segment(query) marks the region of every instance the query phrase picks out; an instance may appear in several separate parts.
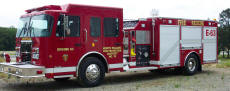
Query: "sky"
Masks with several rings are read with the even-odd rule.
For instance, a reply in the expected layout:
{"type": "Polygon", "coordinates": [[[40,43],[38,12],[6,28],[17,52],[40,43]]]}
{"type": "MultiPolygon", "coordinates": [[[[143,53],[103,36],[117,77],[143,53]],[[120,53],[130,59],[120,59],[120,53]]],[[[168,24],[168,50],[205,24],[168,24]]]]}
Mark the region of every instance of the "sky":
{"type": "Polygon", "coordinates": [[[0,26],[4,27],[8,27],[12,26],[17,27],[18,25],[19,17],[24,14],[26,9],[29,9],[46,5],[61,5],[71,3],[75,4],[94,5],[101,6],[118,7],[123,8],[124,19],[134,19],[151,17],[152,15],[152,10],[157,10],[158,12],[158,16],[163,17],[181,18],[192,19],[200,19],[204,20],[209,19],[217,19],[218,21],[219,15],[224,9],[230,8],[230,0],[2,0],[0,4],[0,26]]]}

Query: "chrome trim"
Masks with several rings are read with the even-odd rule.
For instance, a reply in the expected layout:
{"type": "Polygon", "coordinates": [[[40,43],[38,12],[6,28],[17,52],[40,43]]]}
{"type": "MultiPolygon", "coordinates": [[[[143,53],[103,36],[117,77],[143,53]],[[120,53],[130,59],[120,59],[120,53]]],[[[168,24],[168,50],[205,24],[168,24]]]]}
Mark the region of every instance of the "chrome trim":
{"type": "Polygon", "coordinates": [[[142,68],[131,68],[128,70],[126,71],[139,71],[146,70],[150,70],[159,69],[156,67],[144,67],[142,68]]]}
{"type": "Polygon", "coordinates": [[[78,71],[80,64],[85,57],[93,53],[99,54],[100,55],[105,59],[108,69],[106,70],[109,70],[109,67],[106,57],[102,54],[96,51],[92,51],[90,52],[89,52],[83,55],[80,59],[77,65],[76,72],[77,73],[76,76],[78,76],[78,71]]]}
{"type": "Polygon", "coordinates": [[[96,78],[97,80],[99,76],[100,78],[100,71],[101,73],[99,66],[96,64],[90,64],[87,68],[85,72],[86,78],[91,81],[96,81],[96,78]]]}
{"type": "Polygon", "coordinates": [[[75,77],[72,75],[62,75],[60,76],[54,76],[54,78],[62,78],[71,77],[75,77]]]}
{"type": "Polygon", "coordinates": [[[39,77],[44,77],[45,75],[45,68],[42,66],[37,66],[29,64],[21,63],[11,62],[13,63],[0,63],[0,72],[4,72],[3,73],[19,77],[24,78],[39,77]],[[37,74],[37,71],[40,70],[42,71],[42,74],[37,74]]]}
{"type": "MultiPolygon", "coordinates": [[[[152,34],[153,32],[152,39],[153,40],[152,43],[153,43],[152,47],[154,50],[155,45],[154,47],[155,41],[154,42],[155,38],[154,40],[155,34],[155,18],[152,18],[152,30],[153,28],[152,32],[153,30],[152,34]]],[[[153,53],[156,53],[154,51],[153,49],[153,53]]],[[[150,36],[151,36],[151,35],[150,34],[150,36]]]]}
{"type": "Polygon", "coordinates": [[[25,76],[17,75],[12,73],[4,72],[0,71],[0,72],[10,75],[22,78],[33,78],[44,77],[46,75],[42,74],[44,75],[31,76],[25,76]]]}
{"type": "Polygon", "coordinates": [[[171,67],[180,66],[180,63],[175,63],[177,64],[170,64],[160,65],[160,67],[171,67]]]}
{"type": "Polygon", "coordinates": [[[190,71],[194,71],[196,67],[196,60],[194,58],[190,58],[188,61],[188,62],[187,66],[188,64],[188,68],[190,71]]]}
{"type": "Polygon", "coordinates": [[[116,64],[109,64],[109,68],[108,66],[109,69],[116,68],[122,68],[123,67],[123,63],[118,63],[116,64]]]}

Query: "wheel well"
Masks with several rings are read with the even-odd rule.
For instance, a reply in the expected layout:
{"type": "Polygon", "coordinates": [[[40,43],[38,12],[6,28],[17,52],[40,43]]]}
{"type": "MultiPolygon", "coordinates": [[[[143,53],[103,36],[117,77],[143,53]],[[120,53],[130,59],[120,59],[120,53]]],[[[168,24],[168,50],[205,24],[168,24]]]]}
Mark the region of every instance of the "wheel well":
{"type": "MultiPolygon", "coordinates": [[[[102,61],[103,64],[106,69],[105,70],[107,74],[108,72],[108,67],[106,59],[101,55],[96,53],[92,53],[90,54],[86,56],[85,56],[83,60],[88,57],[95,57],[99,59],[101,61],[102,61]]],[[[84,62],[82,60],[82,62],[80,64],[84,62]]]]}
{"type": "Polygon", "coordinates": [[[202,68],[200,56],[195,52],[193,52],[190,54],[188,55],[194,54],[198,59],[198,71],[202,71],[202,68]]]}

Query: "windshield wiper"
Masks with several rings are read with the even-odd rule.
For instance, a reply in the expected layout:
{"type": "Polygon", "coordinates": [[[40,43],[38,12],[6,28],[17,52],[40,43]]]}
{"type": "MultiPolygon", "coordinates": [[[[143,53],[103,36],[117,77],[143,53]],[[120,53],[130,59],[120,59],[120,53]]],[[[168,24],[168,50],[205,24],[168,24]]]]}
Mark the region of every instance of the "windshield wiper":
{"type": "Polygon", "coordinates": [[[18,37],[20,38],[21,35],[24,30],[24,35],[26,30],[27,31],[26,25],[27,27],[27,22],[26,22],[23,28],[22,28],[18,37]]]}
{"type": "Polygon", "coordinates": [[[32,20],[29,26],[28,25],[28,30],[30,34],[30,37],[32,37],[31,34],[33,31],[33,35],[35,38],[34,28],[32,27],[33,23],[32,20]]]}
{"type": "Polygon", "coordinates": [[[24,36],[22,37],[30,37],[32,36],[28,36],[32,34],[28,32],[30,32],[31,22],[32,17],[29,17],[28,25],[26,29],[25,31],[24,29],[24,35],[25,35],[26,32],[26,36],[24,36]]]}

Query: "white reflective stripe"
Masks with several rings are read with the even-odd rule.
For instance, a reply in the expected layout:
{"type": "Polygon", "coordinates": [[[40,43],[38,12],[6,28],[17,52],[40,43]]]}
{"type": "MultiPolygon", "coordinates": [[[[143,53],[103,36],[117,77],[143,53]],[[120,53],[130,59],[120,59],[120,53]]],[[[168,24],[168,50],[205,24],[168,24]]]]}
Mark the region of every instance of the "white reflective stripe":
{"type": "Polygon", "coordinates": [[[129,62],[130,66],[136,66],[136,62],[129,62]]]}
{"type": "Polygon", "coordinates": [[[148,63],[158,65],[159,63],[159,61],[151,61],[148,63]]]}
{"type": "Polygon", "coordinates": [[[119,71],[111,71],[111,73],[117,73],[121,71],[119,71]]]}
{"type": "Polygon", "coordinates": [[[54,78],[62,78],[71,77],[75,77],[72,75],[62,75],[60,76],[54,76],[54,78]]]}
{"type": "Polygon", "coordinates": [[[53,73],[54,71],[53,72],[54,68],[47,68],[46,70],[45,68],[45,73],[53,73]]]}
{"type": "Polygon", "coordinates": [[[76,67],[59,67],[57,68],[47,68],[45,71],[45,73],[56,73],[67,72],[71,72],[76,71],[76,67]]]}
{"type": "Polygon", "coordinates": [[[112,68],[122,68],[123,66],[123,64],[121,63],[117,64],[109,64],[109,68],[111,69],[112,68]]]}

